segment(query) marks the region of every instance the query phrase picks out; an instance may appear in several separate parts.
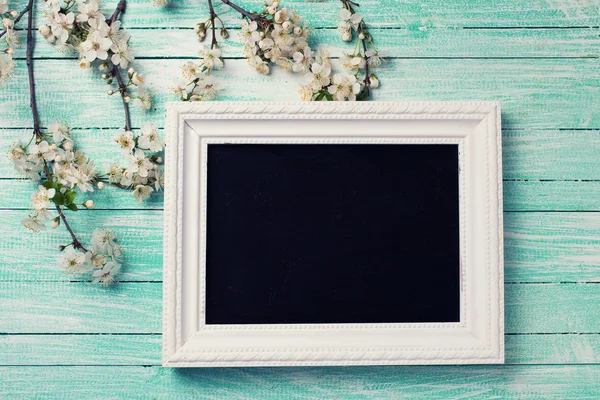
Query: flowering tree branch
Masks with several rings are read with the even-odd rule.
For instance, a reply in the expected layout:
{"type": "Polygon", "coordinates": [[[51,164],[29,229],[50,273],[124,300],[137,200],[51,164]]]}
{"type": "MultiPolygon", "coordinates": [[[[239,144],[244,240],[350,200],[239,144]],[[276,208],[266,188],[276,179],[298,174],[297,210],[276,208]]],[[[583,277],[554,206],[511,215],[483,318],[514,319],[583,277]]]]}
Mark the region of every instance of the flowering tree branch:
{"type": "MultiPolygon", "coordinates": [[[[357,38],[353,52],[342,56],[339,60],[348,73],[332,73],[332,62],[329,52],[322,48],[315,52],[308,44],[309,28],[295,11],[280,7],[280,0],[264,0],[264,8],[259,12],[250,12],[227,0],[220,1],[242,15],[241,29],[239,37],[244,46],[243,53],[249,64],[262,74],[269,74],[271,66],[275,65],[286,71],[291,71],[304,74],[310,81],[299,90],[302,101],[343,101],[366,100],[370,97],[371,89],[379,86],[378,78],[372,73],[372,67],[382,64],[380,54],[375,48],[371,37],[361,15],[354,10],[359,4],[352,0],[341,0],[343,9],[339,13],[340,22],[338,27],[342,41],[351,41],[353,37],[357,38]]],[[[172,90],[182,101],[197,101],[210,100],[216,97],[216,89],[218,85],[211,76],[212,71],[223,66],[221,51],[216,41],[215,20],[220,18],[215,12],[212,0],[207,0],[209,9],[209,18],[204,22],[196,25],[195,30],[200,41],[205,38],[207,27],[212,27],[212,40],[210,48],[200,51],[200,62],[187,62],[182,68],[182,79],[178,79],[172,90]]],[[[222,36],[227,37],[224,26],[222,36]]]]}
{"type": "MultiPolygon", "coordinates": [[[[33,3],[29,2],[27,6],[17,15],[13,21],[13,25],[15,25],[21,20],[23,16],[29,12],[32,8],[33,3]]],[[[0,32],[0,38],[1,38],[8,32],[8,28],[7,28],[0,32]]],[[[14,14],[14,11],[12,11],[11,14],[14,14]]]]}

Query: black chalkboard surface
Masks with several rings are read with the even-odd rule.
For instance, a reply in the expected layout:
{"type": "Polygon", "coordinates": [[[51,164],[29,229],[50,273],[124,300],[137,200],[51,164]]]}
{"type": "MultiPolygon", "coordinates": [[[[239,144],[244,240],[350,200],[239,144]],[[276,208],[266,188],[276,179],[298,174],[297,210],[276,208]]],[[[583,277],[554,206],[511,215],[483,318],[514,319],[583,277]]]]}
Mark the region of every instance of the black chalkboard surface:
{"type": "Polygon", "coordinates": [[[207,197],[206,324],[370,323],[413,322],[459,322],[459,190],[458,145],[434,144],[342,144],[329,145],[313,144],[208,144],[207,197]]]}

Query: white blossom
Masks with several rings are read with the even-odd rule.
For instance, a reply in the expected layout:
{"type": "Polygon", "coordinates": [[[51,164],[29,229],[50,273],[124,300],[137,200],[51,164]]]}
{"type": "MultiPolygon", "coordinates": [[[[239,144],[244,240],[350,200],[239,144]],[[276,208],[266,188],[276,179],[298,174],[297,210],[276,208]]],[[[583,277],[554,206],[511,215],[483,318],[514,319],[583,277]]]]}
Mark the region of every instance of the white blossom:
{"type": "Polygon", "coordinates": [[[37,191],[33,193],[32,198],[32,205],[38,216],[40,218],[43,220],[47,220],[51,218],[51,214],[47,209],[50,205],[50,200],[54,197],[56,192],[54,188],[47,189],[40,185],[37,191]]]}
{"type": "Polygon", "coordinates": [[[117,257],[121,254],[121,249],[119,245],[116,241],[116,236],[111,232],[105,229],[96,229],[93,233],[91,241],[95,252],[102,253],[117,257]]]}
{"type": "Polygon", "coordinates": [[[152,105],[152,101],[150,93],[146,91],[143,87],[138,87],[137,91],[137,95],[133,102],[133,105],[139,108],[143,111],[146,111],[150,109],[152,105]]]}
{"type": "Polygon", "coordinates": [[[201,65],[209,69],[218,69],[223,67],[223,62],[221,56],[221,50],[218,48],[209,49],[211,48],[205,48],[200,51],[199,55],[201,59],[201,65]]]}
{"type": "Polygon", "coordinates": [[[107,262],[102,268],[95,271],[92,274],[94,278],[92,282],[94,284],[101,284],[105,286],[111,285],[116,281],[115,276],[119,271],[121,266],[113,262],[107,262]]]}
{"type": "Polygon", "coordinates": [[[6,79],[13,74],[15,67],[15,62],[9,54],[0,54],[0,87],[6,79]]]}
{"type": "Polygon", "coordinates": [[[47,141],[41,141],[40,143],[32,145],[29,149],[29,153],[28,160],[33,162],[36,164],[40,164],[44,161],[50,161],[54,160],[55,154],[54,150],[47,141]]]}
{"type": "Polygon", "coordinates": [[[60,42],[64,43],[68,41],[70,30],[74,29],[73,28],[73,23],[75,19],[74,13],[70,12],[66,15],[62,13],[56,12],[51,15],[51,31],[54,37],[56,37],[60,42]]]}
{"type": "Polygon", "coordinates": [[[112,47],[113,43],[109,37],[103,36],[100,31],[93,31],[81,45],[85,58],[91,62],[97,59],[104,60],[108,59],[108,50],[112,47]]]}
{"type": "Polygon", "coordinates": [[[37,233],[41,231],[45,231],[47,229],[44,223],[37,218],[37,216],[29,216],[25,218],[21,221],[22,225],[34,232],[37,233]]]}
{"type": "Polygon", "coordinates": [[[163,150],[164,143],[162,139],[159,135],[154,125],[149,123],[147,123],[141,126],[141,134],[138,138],[138,143],[141,147],[146,148],[153,152],[158,152],[163,150]]]}
{"type": "Polygon", "coordinates": [[[356,96],[360,91],[361,87],[359,83],[354,75],[350,75],[334,74],[333,79],[333,84],[328,87],[329,93],[333,95],[335,100],[341,101],[348,100],[352,101],[356,100],[356,96]]]}
{"type": "Polygon", "coordinates": [[[149,198],[152,192],[153,192],[153,188],[149,186],[143,185],[137,185],[133,193],[133,194],[137,201],[141,203],[142,202],[149,198]]]}
{"type": "Polygon", "coordinates": [[[135,143],[133,139],[133,134],[131,131],[127,131],[120,134],[113,136],[113,140],[119,144],[124,154],[129,154],[134,147],[135,143]]]}
{"type": "Polygon", "coordinates": [[[60,266],[64,269],[66,273],[71,275],[75,275],[82,272],[86,269],[85,264],[85,256],[82,252],[78,251],[71,247],[65,251],[64,257],[59,258],[58,262],[60,266]]]}
{"type": "Polygon", "coordinates": [[[152,169],[154,165],[149,160],[145,153],[141,150],[136,148],[133,154],[130,154],[126,157],[129,163],[126,171],[130,174],[136,174],[142,177],[148,177],[148,171],[152,169]]]}
{"type": "Polygon", "coordinates": [[[55,123],[51,123],[48,127],[48,129],[53,135],[53,140],[57,143],[61,142],[64,140],[69,138],[69,129],[67,125],[56,122],[53,122],[55,123]]]}

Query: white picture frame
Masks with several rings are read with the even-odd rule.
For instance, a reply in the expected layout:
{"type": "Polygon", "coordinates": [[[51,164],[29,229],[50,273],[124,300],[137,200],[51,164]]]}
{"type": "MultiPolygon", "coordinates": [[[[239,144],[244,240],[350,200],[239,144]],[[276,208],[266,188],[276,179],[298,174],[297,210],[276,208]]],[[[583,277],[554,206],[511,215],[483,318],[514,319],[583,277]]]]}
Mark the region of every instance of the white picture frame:
{"type": "Polygon", "coordinates": [[[255,102],[201,102],[167,104],[164,239],[163,366],[172,367],[407,365],[446,364],[487,364],[504,362],[503,236],[500,105],[496,102],[322,102],[299,103],[255,102]],[[205,325],[204,320],[205,289],[204,280],[207,144],[226,143],[454,143],[459,145],[461,300],[460,323],[313,324],[263,325],[205,325]],[[327,123],[326,136],[316,127],[327,123]]]}

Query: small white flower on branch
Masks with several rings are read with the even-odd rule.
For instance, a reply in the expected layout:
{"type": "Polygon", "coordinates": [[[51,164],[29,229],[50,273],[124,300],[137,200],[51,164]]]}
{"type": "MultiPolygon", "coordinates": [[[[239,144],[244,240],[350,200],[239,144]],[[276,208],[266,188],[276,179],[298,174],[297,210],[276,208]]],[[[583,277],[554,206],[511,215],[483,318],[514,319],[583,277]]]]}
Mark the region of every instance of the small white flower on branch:
{"type": "Polygon", "coordinates": [[[119,271],[121,267],[120,265],[113,262],[107,262],[101,269],[94,271],[92,275],[93,275],[94,279],[92,282],[94,284],[101,284],[105,286],[109,286],[115,282],[115,276],[119,271]]]}
{"type": "Polygon", "coordinates": [[[28,216],[21,221],[21,224],[28,229],[36,233],[41,232],[39,231],[44,231],[47,229],[44,223],[41,221],[35,216],[28,216]]]}
{"type": "Polygon", "coordinates": [[[153,191],[153,188],[149,186],[141,185],[137,185],[133,193],[134,196],[137,201],[141,203],[142,202],[148,199],[153,191]]]}
{"type": "Polygon", "coordinates": [[[134,148],[135,144],[134,140],[133,139],[133,134],[130,130],[120,134],[118,134],[113,137],[114,141],[118,143],[121,147],[121,149],[125,155],[130,153],[133,148],[134,148]]]}
{"type": "Polygon", "coordinates": [[[153,124],[147,123],[141,126],[141,134],[138,138],[138,144],[142,147],[147,149],[153,152],[158,152],[163,150],[164,142],[158,134],[158,132],[153,124]]]}
{"type": "Polygon", "coordinates": [[[64,269],[67,274],[71,275],[75,275],[84,272],[86,268],[84,262],[85,264],[85,257],[83,253],[71,247],[66,250],[66,252],[58,261],[59,265],[64,269]]]}

